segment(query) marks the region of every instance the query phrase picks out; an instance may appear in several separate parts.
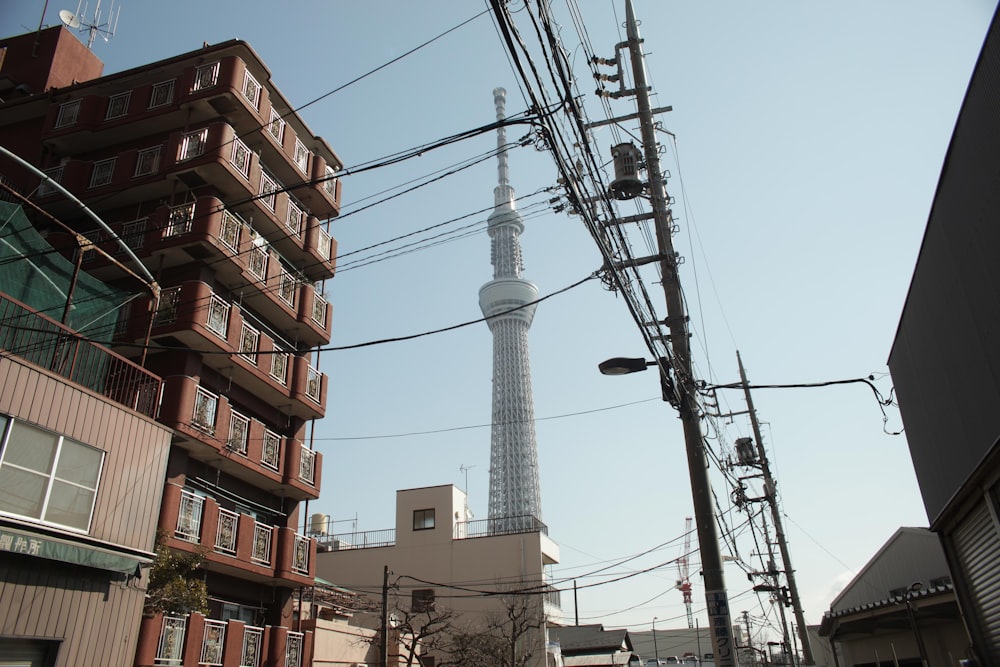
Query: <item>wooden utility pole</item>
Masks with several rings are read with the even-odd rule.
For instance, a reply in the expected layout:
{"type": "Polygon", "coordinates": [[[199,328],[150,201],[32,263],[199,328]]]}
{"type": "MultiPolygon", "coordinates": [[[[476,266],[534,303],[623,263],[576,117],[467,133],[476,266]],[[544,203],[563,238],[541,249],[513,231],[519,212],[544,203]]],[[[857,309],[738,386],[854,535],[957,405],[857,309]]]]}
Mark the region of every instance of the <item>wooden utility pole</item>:
{"type": "Polygon", "coordinates": [[[388,621],[388,586],[389,568],[385,564],[382,591],[381,625],[380,652],[381,654],[380,667],[388,667],[389,628],[388,621]]]}
{"type": "MultiPolygon", "coordinates": [[[[815,665],[813,655],[788,548],[776,496],[776,486],[772,476],[761,436],[760,429],[744,367],[738,350],[737,355],[741,381],[743,388],[756,444],[759,462],[764,480],[764,492],[770,508],[787,584],[791,603],[802,649],[803,665],[815,665]]],[[[783,598],[779,603],[784,605],[783,598]]]]}

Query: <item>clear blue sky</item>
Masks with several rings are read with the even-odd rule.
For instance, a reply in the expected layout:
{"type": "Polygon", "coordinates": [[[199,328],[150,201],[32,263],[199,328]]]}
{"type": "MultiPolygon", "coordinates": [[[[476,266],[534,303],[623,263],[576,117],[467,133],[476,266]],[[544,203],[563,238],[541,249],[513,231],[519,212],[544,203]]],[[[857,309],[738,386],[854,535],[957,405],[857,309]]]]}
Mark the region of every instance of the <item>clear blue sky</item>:
{"type": "MultiPolygon", "coordinates": [[[[885,365],[956,115],[995,3],[985,0],[893,0],[835,3],[635,0],[657,104],[675,107],[662,121],[678,138],[665,157],[681,229],[677,236],[699,374],[711,383],[737,381],[735,349],[739,349],[754,384],[817,382],[876,374],[882,392],[892,387],[885,365]]],[[[606,357],[646,352],[621,299],[592,282],[540,304],[530,336],[545,523],[563,551],[556,577],[578,577],[581,621],[637,629],[683,626],[684,611],[672,566],[611,584],[582,587],[677,558],[691,502],[680,423],[659,397],[653,373],[608,379],[595,368],[606,357]],[[668,542],[666,546],[597,577],[587,575],[607,564],[668,542]]],[[[485,323],[414,340],[322,355],[322,368],[330,376],[327,418],[317,426],[317,448],[324,453],[323,497],[308,508],[344,521],[337,529],[374,530],[393,526],[395,489],[450,483],[466,486],[460,466],[468,466],[468,490],[475,515],[486,516],[489,428],[443,430],[489,423],[492,340],[485,323]]],[[[884,435],[881,414],[868,388],[855,385],[828,389],[760,390],[754,396],[775,470],[808,621],[817,623],[837,592],[900,525],[927,525],[904,437],[884,435]]],[[[274,80],[294,106],[307,103],[481,12],[486,4],[454,1],[348,3],[231,1],[154,3],[124,0],[116,37],[94,44],[108,74],[235,37],[247,40],[270,67],[274,80]]],[[[526,107],[489,15],[481,17],[402,61],[305,109],[304,118],[352,166],[494,120],[491,89],[506,86],[511,114],[526,107]]],[[[354,269],[345,268],[327,286],[334,305],[334,346],[428,331],[478,318],[477,289],[491,277],[488,240],[481,224],[470,237],[354,269]]],[[[488,162],[333,224],[342,254],[491,206],[496,163],[488,162]]],[[[526,209],[525,274],[545,295],[574,283],[600,266],[599,252],[577,219],[540,208],[526,209]]],[[[487,135],[394,167],[344,178],[344,213],[357,209],[377,193],[492,149],[496,138],[487,135]]],[[[623,16],[623,0],[580,2],[590,41],[601,55],[612,56],[623,16]]],[[[548,156],[527,147],[511,153],[511,180],[520,196],[554,184],[556,173],[548,156]]],[[[0,26],[6,35],[37,27],[44,2],[0,2],[0,26]]],[[[594,90],[564,1],[552,5],[583,92],[594,90]]],[[[726,572],[734,611],[774,614],[755,600],[743,571],[729,564],[726,572]]],[[[721,447],[750,431],[743,418],[734,419],[721,447]]],[[[595,147],[608,157],[610,133],[598,129],[595,147]]],[[[739,553],[749,561],[755,548],[742,534],[739,553]]],[[[704,622],[700,583],[694,575],[696,610],[704,622]]],[[[60,6],[50,2],[44,22],[55,25],[60,6]]],[[[741,396],[730,391],[727,409],[743,410],[741,396]]],[[[900,429],[898,412],[890,410],[889,430],[900,429]]],[[[596,99],[588,93],[587,109],[600,118],[596,99]]],[[[720,505],[728,507],[728,492],[718,481],[720,505]]],[[[563,607],[572,619],[572,594],[566,594],[563,607]]]]}

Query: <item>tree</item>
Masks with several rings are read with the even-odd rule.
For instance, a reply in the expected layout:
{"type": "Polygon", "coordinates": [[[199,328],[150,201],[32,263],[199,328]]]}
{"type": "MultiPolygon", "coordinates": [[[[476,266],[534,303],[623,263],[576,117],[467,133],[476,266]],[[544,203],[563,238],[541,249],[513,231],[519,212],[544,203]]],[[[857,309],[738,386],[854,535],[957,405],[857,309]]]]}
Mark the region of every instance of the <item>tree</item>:
{"type": "Polygon", "coordinates": [[[207,587],[199,571],[205,557],[203,548],[191,553],[174,551],[166,545],[165,535],[162,531],[157,534],[155,555],[150,572],[143,612],[148,615],[159,612],[179,615],[193,612],[208,613],[207,587]]]}

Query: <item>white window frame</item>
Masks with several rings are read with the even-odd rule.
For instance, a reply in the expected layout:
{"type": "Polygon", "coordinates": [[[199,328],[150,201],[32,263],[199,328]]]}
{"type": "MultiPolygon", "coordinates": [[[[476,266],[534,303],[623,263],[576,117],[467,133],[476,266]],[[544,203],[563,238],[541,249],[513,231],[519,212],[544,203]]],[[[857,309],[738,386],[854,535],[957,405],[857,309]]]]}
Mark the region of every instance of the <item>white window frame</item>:
{"type": "Polygon", "coordinates": [[[294,307],[295,303],[296,286],[298,283],[292,274],[282,265],[278,279],[278,287],[277,294],[280,299],[291,307],[294,307]]]}
{"type": "Polygon", "coordinates": [[[267,129],[270,135],[280,144],[282,144],[286,125],[286,121],[283,121],[282,114],[272,107],[270,111],[270,118],[267,129]]]}
{"type": "Polygon", "coordinates": [[[248,100],[255,109],[259,109],[261,86],[259,82],[251,75],[249,71],[246,71],[241,91],[245,99],[248,100]]]}
{"type": "Polygon", "coordinates": [[[154,174],[159,171],[159,163],[162,146],[157,146],[145,149],[138,151],[137,156],[134,177],[139,177],[154,174]]]}
{"type": "Polygon", "coordinates": [[[103,187],[111,183],[113,178],[115,165],[117,158],[111,158],[93,162],[93,168],[89,188],[103,187]]]}
{"type": "Polygon", "coordinates": [[[300,236],[306,215],[304,209],[297,204],[289,197],[286,216],[286,226],[296,237],[300,236]]]}
{"type": "MultiPolygon", "coordinates": [[[[4,416],[5,425],[0,426],[0,475],[11,473],[23,477],[43,479],[44,488],[37,514],[24,514],[0,507],[0,512],[81,533],[89,533],[91,527],[106,456],[106,452],[100,449],[18,420],[4,416]],[[38,470],[32,467],[11,462],[13,447],[9,441],[16,436],[14,428],[26,430],[34,436],[51,437],[54,451],[47,470],[38,470]],[[54,506],[53,491],[68,490],[75,491],[74,506],[79,506],[81,498],[90,497],[84,525],[64,523],[46,517],[59,508],[54,506]],[[60,464],[65,457],[71,457],[74,450],[97,455],[93,486],[79,480],[61,476],[60,464]]],[[[38,549],[29,539],[24,552],[31,554],[31,549],[38,549]]],[[[79,460],[76,466],[67,472],[79,471],[79,460]]]]}
{"type": "Polygon", "coordinates": [[[258,365],[258,355],[256,354],[260,348],[260,331],[244,321],[242,324],[239,346],[239,350],[240,356],[244,357],[253,365],[258,365]]]}
{"type": "Polygon", "coordinates": [[[294,152],[294,161],[300,170],[304,173],[308,173],[308,168],[310,152],[302,142],[297,137],[294,152]]]}
{"type": "Polygon", "coordinates": [[[208,89],[216,86],[218,82],[218,75],[220,67],[220,62],[216,62],[200,66],[195,69],[194,80],[192,86],[192,92],[208,89]]]}
{"type": "Polygon", "coordinates": [[[60,105],[54,127],[59,128],[71,126],[78,122],[82,100],[77,99],[60,105]]]}
{"type": "Polygon", "coordinates": [[[241,235],[244,224],[237,214],[225,209],[222,214],[222,219],[220,225],[220,241],[228,248],[238,255],[239,250],[241,235]],[[228,235],[227,234],[231,235],[231,239],[228,235]]]}
{"type": "Polygon", "coordinates": [[[276,200],[277,192],[280,187],[278,181],[262,170],[261,171],[259,194],[259,199],[263,205],[273,212],[276,207],[276,200]]]}
{"type": "Polygon", "coordinates": [[[179,148],[178,159],[179,162],[195,158],[204,154],[208,135],[208,127],[203,129],[187,133],[183,135],[179,148]]]}
{"type": "Polygon", "coordinates": [[[244,456],[247,456],[249,438],[250,424],[250,418],[232,409],[230,417],[229,432],[226,444],[227,448],[244,456]],[[233,435],[240,432],[239,424],[242,424],[242,435],[233,435]]]}
{"type": "Polygon", "coordinates": [[[150,94],[149,109],[153,109],[171,104],[173,100],[174,86],[175,82],[172,78],[171,80],[160,82],[152,86],[150,94]]]}
{"type": "Polygon", "coordinates": [[[287,385],[288,365],[290,355],[275,343],[273,347],[273,351],[270,362],[269,375],[283,386],[287,385]]]}
{"type": "Polygon", "coordinates": [[[214,394],[199,386],[196,390],[195,402],[194,407],[192,412],[191,423],[194,428],[213,434],[215,433],[219,401],[218,395],[214,394]],[[199,418],[199,414],[204,412],[203,418],[199,418]],[[201,408],[202,405],[206,406],[204,411],[201,408]]]}
{"type": "Polygon", "coordinates": [[[123,117],[127,115],[131,95],[131,91],[130,91],[109,96],[105,120],[111,120],[123,117]]]}
{"type": "Polygon", "coordinates": [[[262,445],[261,454],[261,463],[266,467],[276,471],[280,469],[281,443],[281,437],[269,429],[265,429],[262,445]],[[271,449],[273,443],[273,456],[268,456],[268,450],[271,449]]]}
{"type": "Polygon", "coordinates": [[[237,138],[233,140],[233,147],[231,152],[230,161],[234,168],[245,177],[249,179],[250,170],[252,159],[252,151],[244,142],[237,138]]]}

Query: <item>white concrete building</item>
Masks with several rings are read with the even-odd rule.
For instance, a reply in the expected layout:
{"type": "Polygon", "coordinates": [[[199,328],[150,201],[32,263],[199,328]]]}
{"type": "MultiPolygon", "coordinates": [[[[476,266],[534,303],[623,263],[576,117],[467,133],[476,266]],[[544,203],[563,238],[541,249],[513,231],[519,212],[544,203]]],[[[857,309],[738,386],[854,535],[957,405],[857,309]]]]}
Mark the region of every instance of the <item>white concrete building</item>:
{"type": "MultiPolygon", "coordinates": [[[[388,613],[400,620],[415,612],[455,612],[449,626],[462,630],[490,629],[493,635],[501,634],[495,624],[505,619],[510,600],[523,606],[536,625],[517,644],[518,653],[530,656],[525,665],[541,667],[546,664],[547,623],[558,620],[559,609],[558,592],[548,583],[547,568],[559,562],[559,548],[547,535],[547,526],[530,517],[466,521],[466,495],[452,484],[397,491],[396,529],[333,535],[318,535],[321,547],[317,560],[317,576],[380,596],[385,566],[389,571],[388,613]]],[[[434,649],[427,649],[429,657],[435,658],[434,649]]]]}

